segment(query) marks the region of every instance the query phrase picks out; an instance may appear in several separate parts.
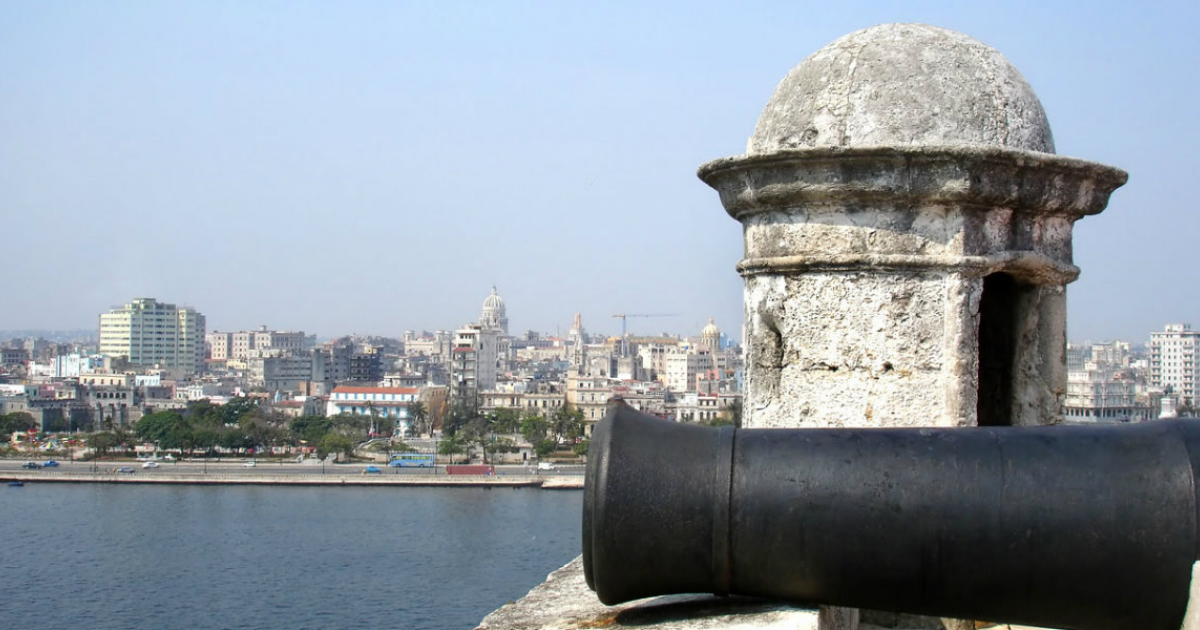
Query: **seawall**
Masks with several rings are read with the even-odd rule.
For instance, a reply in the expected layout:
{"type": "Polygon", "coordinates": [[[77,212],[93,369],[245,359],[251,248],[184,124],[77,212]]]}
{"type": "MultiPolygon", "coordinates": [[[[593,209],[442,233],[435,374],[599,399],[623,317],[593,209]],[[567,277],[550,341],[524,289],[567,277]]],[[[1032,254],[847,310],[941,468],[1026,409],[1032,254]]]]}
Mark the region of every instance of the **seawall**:
{"type": "Polygon", "coordinates": [[[65,473],[45,471],[32,472],[0,472],[0,482],[19,481],[27,484],[52,483],[160,484],[223,485],[356,486],[479,487],[524,487],[571,490],[583,488],[584,480],[582,476],[531,476],[421,475],[304,474],[290,475],[254,474],[180,474],[156,472],[145,474],[125,474],[105,472],[87,473],[65,473]]]}

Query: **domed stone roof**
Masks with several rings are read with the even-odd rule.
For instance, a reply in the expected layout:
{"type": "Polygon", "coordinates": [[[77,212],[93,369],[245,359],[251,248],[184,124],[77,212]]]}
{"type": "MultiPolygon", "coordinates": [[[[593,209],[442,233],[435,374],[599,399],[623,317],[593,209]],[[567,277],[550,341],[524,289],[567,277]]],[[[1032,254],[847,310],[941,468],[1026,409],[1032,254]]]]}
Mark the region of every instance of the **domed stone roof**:
{"type": "Polygon", "coordinates": [[[490,295],[485,300],[482,307],[485,312],[503,313],[505,309],[504,300],[498,295],[496,287],[492,287],[490,295]]]}
{"type": "Polygon", "coordinates": [[[720,330],[715,324],[713,318],[709,318],[708,324],[702,329],[702,336],[711,336],[716,337],[720,335],[720,330]]]}
{"type": "Polygon", "coordinates": [[[958,32],[921,24],[886,24],[854,32],[829,44],[792,69],[777,87],[760,118],[747,147],[747,154],[764,154],[786,149],[845,147],[979,145],[1051,153],[1055,151],[1050,128],[1041,103],[1020,73],[997,50],[958,32]]]}

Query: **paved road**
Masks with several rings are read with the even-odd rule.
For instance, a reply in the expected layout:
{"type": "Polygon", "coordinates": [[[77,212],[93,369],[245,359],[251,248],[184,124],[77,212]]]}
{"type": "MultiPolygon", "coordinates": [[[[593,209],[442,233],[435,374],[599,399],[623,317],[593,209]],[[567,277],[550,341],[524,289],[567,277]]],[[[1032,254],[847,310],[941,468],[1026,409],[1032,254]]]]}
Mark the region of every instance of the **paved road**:
{"type": "MultiPolygon", "coordinates": [[[[273,475],[287,476],[320,474],[333,475],[360,475],[368,464],[363,463],[343,464],[256,462],[253,467],[247,466],[245,460],[164,462],[160,460],[158,468],[142,468],[142,462],[124,460],[92,462],[80,462],[60,461],[58,467],[30,470],[20,467],[27,461],[45,463],[45,459],[0,459],[0,472],[20,472],[53,474],[57,472],[79,474],[93,472],[109,473],[117,467],[129,467],[134,469],[136,474],[168,473],[172,474],[273,475]]],[[[518,465],[498,465],[496,469],[497,474],[506,476],[529,475],[584,475],[585,465],[558,466],[554,471],[538,471],[518,465]]],[[[383,475],[445,475],[445,466],[439,466],[436,470],[425,468],[393,468],[376,464],[383,475]]]]}

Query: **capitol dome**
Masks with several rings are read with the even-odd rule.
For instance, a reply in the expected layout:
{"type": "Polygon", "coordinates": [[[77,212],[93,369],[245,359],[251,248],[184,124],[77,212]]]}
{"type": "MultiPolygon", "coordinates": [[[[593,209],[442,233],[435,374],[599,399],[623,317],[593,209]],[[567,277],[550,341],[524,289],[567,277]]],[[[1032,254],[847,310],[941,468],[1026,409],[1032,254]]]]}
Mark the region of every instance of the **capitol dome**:
{"type": "Polygon", "coordinates": [[[507,335],[508,331],[508,320],[506,316],[506,308],[503,300],[498,294],[496,287],[493,286],[490,294],[483,302],[480,324],[489,328],[493,328],[501,330],[503,334],[507,335]]]}
{"type": "Polygon", "coordinates": [[[716,351],[720,349],[720,340],[721,334],[719,329],[715,324],[713,319],[709,318],[708,324],[702,329],[701,338],[701,345],[712,351],[716,351]]]}
{"type": "Polygon", "coordinates": [[[484,301],[482,307],[484,312],[497,312],[501,314],[505,313],[505,307],[503,299],[498,295],[496,287],[493,286],[490,294],[484,301]]]}
{"type": "Polygon", "coordinates": [[[972,145],[1055,153],[1055,149],[1048,121],[1039,99],[1017,69],[995,49],[958,32],[922,24],[885,24],[854,32],[831,43],[793,68],[777,87],[763,111],[747,147],[747,154],[767,154],[789,149],[972,145]]]}

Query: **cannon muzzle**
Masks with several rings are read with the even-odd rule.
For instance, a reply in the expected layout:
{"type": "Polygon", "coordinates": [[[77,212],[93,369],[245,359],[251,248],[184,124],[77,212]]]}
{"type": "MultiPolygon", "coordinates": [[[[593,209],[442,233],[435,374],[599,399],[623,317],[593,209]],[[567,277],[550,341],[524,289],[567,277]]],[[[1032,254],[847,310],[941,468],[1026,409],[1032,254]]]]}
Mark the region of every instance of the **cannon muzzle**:
{"type": "Polygon", "coordinates": [[[1162,421],[1133,425],[919,429],[758,429],[712,428],[655,419],[620,404],[595,428],[589,457],[583,518],[583,556],[587,582],[606,605],[671,593],[735,594],[791,601],[1084,630],[1177,630],[1184,616],[1197,549],[1196,455],[1200,453],[1200,421],[1162,421]]]}

